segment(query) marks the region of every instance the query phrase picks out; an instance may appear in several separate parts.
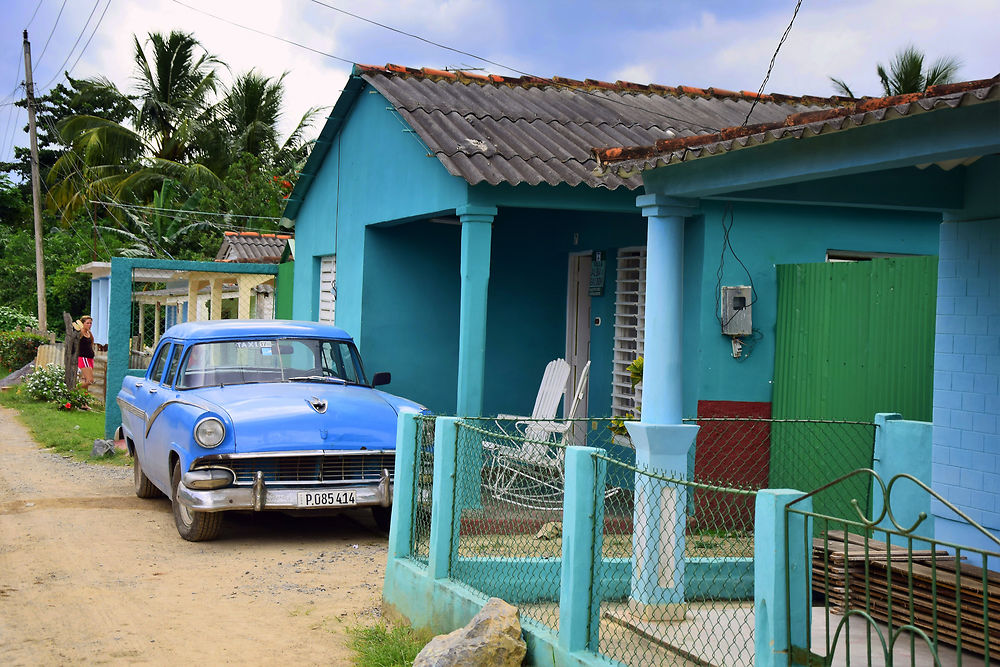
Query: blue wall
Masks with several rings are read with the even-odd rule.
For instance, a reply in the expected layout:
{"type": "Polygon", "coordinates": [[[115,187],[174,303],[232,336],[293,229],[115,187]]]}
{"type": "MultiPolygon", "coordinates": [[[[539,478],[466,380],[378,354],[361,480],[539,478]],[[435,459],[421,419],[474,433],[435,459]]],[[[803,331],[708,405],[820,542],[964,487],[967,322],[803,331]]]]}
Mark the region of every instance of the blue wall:
{"type": "MultiPolygon", "coordinates": [[[[296,260],[307,260],[337,252],[337,324],[361,339],[363,266],[366,225],[454,210],[468,199],[466,181],[448,174],[436,157],[430,156],[418,138],[389,107],[389,101],[369,87],[365,87],[331,147],[299,212],[296,222],[296,260]]],[[[316,320],[318,312],[318,261],[296,261],[294,318],[316,320]]]]}
{"type": "MultiPolygon", "coordinates": [[[[966,209],[947,215],[940,229],[940,243],[933,411],[933,488],[991,531],[1000,532],[1000,407],[1000,188],[1000,158],[987,157],[966,168],[966,209]]],[[[997,546],[939,502],[933,502],[932,509],[936,516],[937,539],[997,550],[997,546]]]]}
{"type": "MultiPolygon", "coordinates": [[[[752,314],[754,328],[759,329],[762,337],[745,360],[733,360],[730,338],[722,335],[717,317],[717,286],[724,233],[722,224],[726,202],[702,201],[701,208],[704,218],[702,239],[692,238],[698,229],[688,225],[687,244],[701,243],[704,251],[700,274],[695,274],[692,266],[686,267],[686,275],[699,284],[700,310],[696,320],[685,322],[685,346],[697,348],[699,375],[695,385],[686,367],[685,413],[694,416],[697,400],[771,401],[777,300],[776,264],[824,262],[827,249],[936,255],[939,214],[864,209],[754,203],[733,203],[732,210],[734,223],[728,236],[732,247],[751,274],[757,297],[752,314]]],[[[747,274],[727,248],[721,285],[748,285],[747,274]]]]}

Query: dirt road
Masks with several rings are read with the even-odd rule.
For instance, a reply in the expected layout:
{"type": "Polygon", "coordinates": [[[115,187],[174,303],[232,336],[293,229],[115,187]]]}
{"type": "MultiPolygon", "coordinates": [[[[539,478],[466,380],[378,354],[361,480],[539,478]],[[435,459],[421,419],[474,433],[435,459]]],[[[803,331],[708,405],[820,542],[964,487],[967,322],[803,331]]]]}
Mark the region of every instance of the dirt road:
{"type": "Polygon", "coordinates": [[[130,469],[81,464],[38,448],[10,410],[0,408],[0,665],[103,664],[242,664],[349,665],[345,628],[377,617],[386,555],[386,536],[377,532],[367,511],[322,518],[301,519],[269,514],[229,518],[218,541],[191,544],[177,536],[168,500],[140,500],[134,496],[130,469]]]}

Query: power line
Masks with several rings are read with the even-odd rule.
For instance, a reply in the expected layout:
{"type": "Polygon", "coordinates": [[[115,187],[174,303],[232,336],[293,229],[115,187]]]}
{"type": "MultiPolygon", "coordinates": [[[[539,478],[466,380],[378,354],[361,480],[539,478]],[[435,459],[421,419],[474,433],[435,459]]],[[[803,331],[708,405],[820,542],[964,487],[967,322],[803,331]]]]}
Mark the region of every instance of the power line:
{"type": "Polygon", "coordinates": [[[93,38],[100,27],[110,5],[113,0],[108,0],[108,1],[91,34],[87,41],[78,55],[72,66],[66,72],[72,72],[86,51],[93,38]]]}
{"type": "Polygon", "coordinates": [[[119,207],[129,209],[139,209],[159,212],[206,215],[224,217],[233,217],[247,219],[257,219],[275,221],[280,221],[281,217],[248,215],[229,213],[224,213],[212,212],[190,209],[177,209],[128,204],[117,202],[110,202],[98,200],[90,200],[90,203],[119,207]]]}
{"type": "Polygon", "coordinates": [[[32,66],[37,68],[45,54],[46,51],[58,24],[66,4],[66,0],[63,1],[52,28],[43,48],[41,52],[32,66]]]}
{"type": "MultiPolygon", "coordinates": [[[[452,52],[467,56],[483,62],[491,64],[523,76],[542,78],[536,75],[464,50],[458,49],[379,22],[334,6],[318,0],[310,0],[311,2],[343,14],[382,28],[452,52]]],[[[554,86],[567,88],[581,94],[589,95],[601,100],[622,106],[637,109],[656,116],[717,132],[720,128],[711,127],[702,123],[656,111],[637,105],[582,89],[573,85],[550,80],[554,86]]]]}
{"type": "Polygon", "coordinates": [[[243,29],[305,49],[317,54],[342,62],[353,65],[354,61],[328,53],[319,50],[291,40],[247,26],[240,24],[177,0],[171,0],[175,3],[189,9],[243,29]]]}
{"type": "Polygon", "coordinates": [[[766,74],[748,113],[742,125],[744,127],[746,126],[752,113],[760,98],[768,81],[775,64],[778,53],[789,35],[800,8],[803,0],[797,0],[791,19],[782,36],[773,54],[766,74]]]}
{"type": "Polygon", "coordinates": [[[40,87],[40,89],[47,89],[60,75],[63,69],[68,62],[87,29],[101,0],[96,0],[88,18],[63,62],[56,70],[55,73],[50,80],[40,87]]]}
{"type": "Polygon", "coordinates": [[[29,28],[42,4],[43,0],[39,0],[39,1],[27,24],[26,23],[25,29],[29,28]]]}

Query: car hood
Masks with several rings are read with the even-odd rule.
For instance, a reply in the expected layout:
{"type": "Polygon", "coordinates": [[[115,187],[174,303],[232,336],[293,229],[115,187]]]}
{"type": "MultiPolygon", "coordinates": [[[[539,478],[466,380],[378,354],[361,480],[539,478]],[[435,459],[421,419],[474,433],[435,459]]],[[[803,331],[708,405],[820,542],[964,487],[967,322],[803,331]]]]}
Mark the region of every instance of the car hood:
{"type": "Polygon", "coordinates": [[[239,385],[207,388],[199,392],[202,398],[213,403],[230,416],[234,429],[236,453],[308,449],[395,449],[397,412],[380,392],[364,386],[298,382],[294,383],[239,385]],[[325,400],[326,410],[322,412],[312,406],[317,403],[321,408],[325,400]]]}

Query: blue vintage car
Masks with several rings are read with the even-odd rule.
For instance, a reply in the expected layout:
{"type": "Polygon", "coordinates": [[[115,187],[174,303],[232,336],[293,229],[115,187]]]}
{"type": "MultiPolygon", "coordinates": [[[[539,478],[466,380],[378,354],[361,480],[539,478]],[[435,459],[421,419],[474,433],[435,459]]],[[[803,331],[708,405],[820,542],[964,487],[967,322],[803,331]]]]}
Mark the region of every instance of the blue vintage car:
{"type": "Polygon", "coordinates": [[[155,350],[145,377],[125,377],[117,399],[122,415],[121,433],[133,458],[135,492],[141,499],[167,495],[172,501],[175,522],[181,537],[193,541],[213,539],[220,531],[224,510],[323,510],[347,507],[371,506],[377,524],[387,531],[391,504],[397,415],[404,411],[426,411],[420,405],[374,388],[390,381],[389,373],[376,373],[369,382],[352,338],[340,328],[311,322],[252,320],[224,320],[178,324],[167,330],[155,350]]]}

